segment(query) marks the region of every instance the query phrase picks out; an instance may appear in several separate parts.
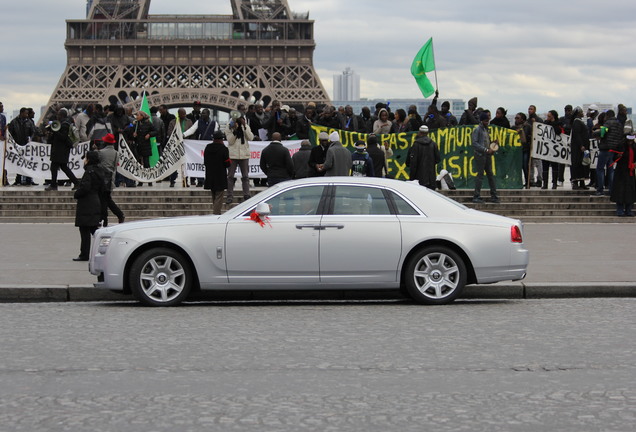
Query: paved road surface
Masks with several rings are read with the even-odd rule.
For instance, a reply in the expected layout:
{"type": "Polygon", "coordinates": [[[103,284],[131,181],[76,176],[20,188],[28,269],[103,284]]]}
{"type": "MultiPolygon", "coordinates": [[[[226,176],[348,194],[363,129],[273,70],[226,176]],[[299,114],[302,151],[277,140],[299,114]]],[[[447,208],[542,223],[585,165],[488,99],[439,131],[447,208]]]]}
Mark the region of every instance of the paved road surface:
{"type": "Polygon", "coordinates": [[[636,415],[636,299],[511,300],[461,301],[448,307],[422,307],[404,302],[275,302],[259,304],[207,303],[169,309],[144,308],[132,303],[80,303],[0,304],[0,380],[0,430],[17,432],[100,431],[388,431],[632,431],[636,415]]]}

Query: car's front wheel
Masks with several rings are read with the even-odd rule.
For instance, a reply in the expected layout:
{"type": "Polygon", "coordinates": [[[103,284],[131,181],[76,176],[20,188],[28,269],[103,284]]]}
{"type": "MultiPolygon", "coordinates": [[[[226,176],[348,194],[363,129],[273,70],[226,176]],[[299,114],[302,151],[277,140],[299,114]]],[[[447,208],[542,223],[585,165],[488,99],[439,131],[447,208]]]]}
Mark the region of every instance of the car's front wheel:
{"type": "Polygon", "coordinates": [[[180,253],[168,248],[155,248],[144,252],[135,259],[130,272],[130,284],[133,295],[144,304],[152,306],[171,306],[179,304],[187,297],[191,289],[193,276],[188,260],[180,253]]]}
{"type": "Polygon", "coordinates": [[[450,248],[443,246],[429,246],[420,250],[412,256],[407,265],[405,272],[405,283],[408,291],[412,298],[418,302],[425,304],[438,305],[450,303],[460,295],[466,283],[467,273],[465,264],[460,256],[450,248]]]}

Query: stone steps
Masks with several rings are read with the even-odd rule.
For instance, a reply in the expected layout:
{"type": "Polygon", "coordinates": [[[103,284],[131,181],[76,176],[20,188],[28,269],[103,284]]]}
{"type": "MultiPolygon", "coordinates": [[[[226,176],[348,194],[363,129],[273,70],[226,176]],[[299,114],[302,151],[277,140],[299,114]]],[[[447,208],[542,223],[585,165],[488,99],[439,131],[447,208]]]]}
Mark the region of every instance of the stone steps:
{"type": "MultiPolygon", "coordinates": [[[[472,203],[472,190],[445,191],[441,192],[466,206],[488,212],[520,219],[525,222],[548,223],[581,222],[599,223],[634,222],[636,218],[620,218],[615,216],[615,207],[608,197],[592,197],[593,191],[575,191],[563,189],[551,190],[527,189],[522,190],[499,190],[500,204],[485,203],[481,204],[472,203]]],[[[160,184],[153,187],[119,188],[113,192],[113,198],[123,210],[127,220],[133,220],[163,217],[210,214],[212,209],[210,192],[199,188],[170,188],[160,184]]],[[[14,187],[0,189],[0,222],[13,222],[50,223],[57,222],[70,223],[74,221],[76,203],[69,187],[62,187],[57,191],[44,191],[43,187],[35,188],[14,187]]],[[[232,205],[224,205],[224,210],[243,200],[239,190],[232,205]]],[[[256,194],[265,188],[253,188],[251,193],[256,194]]],[[[489,197],[486,190],[483,198],[489,197]]]]}

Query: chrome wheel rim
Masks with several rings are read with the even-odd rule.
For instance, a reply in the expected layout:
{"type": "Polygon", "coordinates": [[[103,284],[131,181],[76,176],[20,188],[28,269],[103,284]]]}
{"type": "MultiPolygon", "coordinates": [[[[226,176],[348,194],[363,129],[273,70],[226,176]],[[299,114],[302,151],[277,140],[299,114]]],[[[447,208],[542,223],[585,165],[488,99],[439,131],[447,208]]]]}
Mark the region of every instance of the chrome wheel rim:
{"type": "Polygon", "coordinates": [[[415,285],[420,293],[429,298],[434,299],[441,299],[446,297],[453,293],[458,286],[460,279],[460,272],[459,267],[453,258],[443,253],[429,253],[421,258],[416,264],[413,276],[415,285]]]}
{"type": "Polygon", "coordinates": [[[184,289],[186,282],[185,270],[180,262],[172,257],[163,255],[151,258],[144,265],[140,275],[140,285],[145,295],[149,298],[157,302],[168,302],[176,298],[184,289]]]}

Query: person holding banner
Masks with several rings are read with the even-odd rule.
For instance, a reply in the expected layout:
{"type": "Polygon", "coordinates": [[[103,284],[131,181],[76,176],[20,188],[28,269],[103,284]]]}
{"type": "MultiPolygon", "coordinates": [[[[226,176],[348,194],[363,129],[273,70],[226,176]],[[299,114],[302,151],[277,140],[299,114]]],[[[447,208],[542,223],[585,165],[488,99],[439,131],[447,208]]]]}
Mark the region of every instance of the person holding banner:
{"type": "MultiPolygon", "coordinates": [[[[497,195],[496,185],[492,168],[492,156],[495,151],[491,148],[491,144],[488,127],[490,117],[488,113],[484,112],[480,114],[480,122],[479,127],[475,128],[472,134],[472,146],[474,153],[474,167],[476,174],[474,192],[472,201],[475,203],[483,203],[481,196],[481,189],[484,171],[486,173],[490,189],[490,202],[495,203],[499,203],[500,201],[497,195]]],[[[498,144],[497,141],[493,141],[492,144],[498,144]]]]}
{"type": "MultiPolygon", "coordinates": [[[[542,184],[541,189],[545,190],[548,189],[548,183],[549,173],[550,167],[552,170],[552,189],[557,189],[558,179],[559,163],[546,160],[542,160],[542,184]]],[[[562,131],[562,128],[558,119],[558,113],[554,110],[550,110],[547,115],[547,120],[546,118],[545,124],[551,126],[555,132],[556,135],[561,135],[562,131]]]]}

